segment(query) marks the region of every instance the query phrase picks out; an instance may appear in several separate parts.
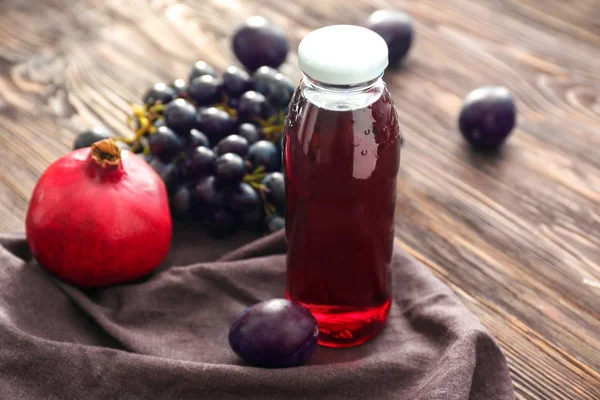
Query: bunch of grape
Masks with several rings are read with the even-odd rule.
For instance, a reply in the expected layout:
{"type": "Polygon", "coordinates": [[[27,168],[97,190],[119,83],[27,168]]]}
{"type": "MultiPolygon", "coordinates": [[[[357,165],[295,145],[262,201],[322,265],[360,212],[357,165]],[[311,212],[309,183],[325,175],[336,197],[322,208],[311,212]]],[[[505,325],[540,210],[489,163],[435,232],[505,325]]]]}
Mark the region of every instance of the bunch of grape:
{"type": "MultiPolygon", "coordinates": [[[[229,66],[219,77],[215,68],[201,60],[192,66],[187,80],[178,78],[169,84],[157,83],[143,95],[143,105],[134,105],[129,124],[134,132],[133,137],[117,138],[119,146],[139,154],[145,158],[165,182],[169,194],[173,217],[201,220],[209,233],[218,237],[228,236],[241,226],[272,232],[285,227],[283,217],[285,198],[284,176],[281,172],[281,141],[284,120],[295,88],[294,82],[276,70],[287,58],[288,42],[282,30],[262,17],[255,15],[236,28],[232,38],[232,47],[237,58],[243,67],[229,66]]],[[[106,128],[97,127],[78,135],[73,148],[89,146],[94,142],[113,136],[106,128]]]]}
{"type": "Polygon", "coordinates": [[[229,66],[220,77],[213,67],[201,60],[192,65],[188,80],[178,79],[170,84],[158,83],[144,94],[143,105],[135,106],[130,122],[136,134],[127,141],[133,152],[141,153],[163,179],[170,194],[172,214],[176,217],[201,220],[209,233],[218,237],[228,236],[241,226],[266,229],[269,233],[284,226],[283,212],[285,199],[284,178],[281,172],[281,140],[284,118],[296,85],[292,81],[272,67],[262,66],[251,75],[239,67],[229,66]]]}

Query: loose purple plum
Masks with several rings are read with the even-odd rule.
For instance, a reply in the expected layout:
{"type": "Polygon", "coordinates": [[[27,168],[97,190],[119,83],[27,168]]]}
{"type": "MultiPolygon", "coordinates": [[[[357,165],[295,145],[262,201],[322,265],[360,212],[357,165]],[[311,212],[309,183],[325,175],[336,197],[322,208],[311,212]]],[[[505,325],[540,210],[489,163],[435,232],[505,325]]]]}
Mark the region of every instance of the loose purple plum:
{"type": "Polygon", "coordinates": [[[469,93],[465,99],[460,113],[458,122],[461,133],[470,144],[475,148],[485,150],[489,150],[497,148],[504,142],[511,132],[515,125],[516,121],[516,108],[511,94],[507,88],[496,86],[483,86],[469,93]]]}
{"type": "Polygon", "coordinates": [[[294,367],[305,363],[315,351],[317,346],[318,327],[315,318],[306,308],[299,304],[285,299],[273,299],[253,305],[242,312],[234,321],[229,332],[229,343],[234,352],[241,358],[248,363],[256,366],[268,368],[277,368],[294,367]]]}
{"type": "Polygon", "coordinates": [[[254,71],[261,66],[266,65],[277,69],[286,59],[288,50],[288,41],[283,31],[277,26],[260,16],[254,16],[249,18],[241,25],[236,30],[233,36],[233,49],[236,56],[243,66],[250,71],[254,71]]]}
{"type": "Polygon", "coordinates": [[[411,46],[413,39],[413,22],[411,17],[407,14],[401,11],[393,10],[378,10],[371,14],[366,21],[365,26],[379,34],[385,41],[388,47],[388,56],[390,65],[397,65],[405,58],[411,46]]]}

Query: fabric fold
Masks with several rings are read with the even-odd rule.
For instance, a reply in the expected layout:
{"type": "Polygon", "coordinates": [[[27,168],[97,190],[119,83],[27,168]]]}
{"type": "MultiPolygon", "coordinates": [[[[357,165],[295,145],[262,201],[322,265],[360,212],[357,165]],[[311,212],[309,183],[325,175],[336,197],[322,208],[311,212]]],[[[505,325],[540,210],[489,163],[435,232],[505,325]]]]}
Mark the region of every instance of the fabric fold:
{"type": "Polygon", "coordinates": [[[33,259],[22,235],[0,235],[0,399],[317,399],[506,400],[514,398],[509,371],[503,354],[490,334],[449,289],[424,266],[396,247],[393,259],[394,297],[388,326],[377,338],[359,347],[348,349],[319,348],[308,365],[289,369],[263,369],[246,365],[229,348],[227,337],[230,323],[244,308],[259,301],[283,296],[285,277],[285,240],[282,232],[252,241],[251,235],[231,241],[213,241],[188,226],[178,229],[172,251],[164,265],[151,276],[138,282],[101,289],[83,290],[62,282],[45,272],[33,259]]]}

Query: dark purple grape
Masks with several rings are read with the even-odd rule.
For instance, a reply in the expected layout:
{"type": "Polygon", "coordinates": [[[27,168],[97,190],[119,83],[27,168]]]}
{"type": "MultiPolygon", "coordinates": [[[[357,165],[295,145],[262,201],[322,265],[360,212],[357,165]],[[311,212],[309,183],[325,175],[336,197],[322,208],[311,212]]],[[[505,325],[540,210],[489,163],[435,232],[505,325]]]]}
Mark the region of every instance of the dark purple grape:
{"type": "Polygon", "coordinates": [[[283,213],[285,205],[285,184],[284,175],[280,172],[273,172],[266,175],[262,182],[262,183],[266,188],[266,198],[269,203],[276,207],[276,208],[279,213],[283,213]]]}
{"type": "Polygon", "coordinates": [[[222,155],[226,153],[233,153],[243,157],[247,154],[249,146],[248,142],[243,136],[233,134],[226,137],[219,142],[217,146],[217,154],[222,155]]]}
{"type": "Polygon", "coordinates": [[[276,214],[271,214],[273,215],[270,215],[265,218],[265,222],[266,228],[269,233],[273,233],[280,230],[285,228],[285,219],[282,217],[276,214]]]}
{"type": "Polygon", "coordinates": [[[149,163],[161,178],[165,184],[168,192],[171,193],[175,190],[178,185],[180,181],[180,177],[179,172],[177,168],[174,164],[168,163],[164,163],[157,158],[153,158],[149,163]]]}
{"type": "Polygon", "coordinates": [[[210,143],[208,139],[205,134],[196,129],[191,129],[190,134],[186,139],[185,143],[185,147],[189,149],[194,149],[201,146],[205,147],[209,147],[210,143]]]}
{"type": "Polygon", "coordinates": [[[165,126],[159,128],[156,132],[149,137],[149,143],[151,154],[155,157],[166,163],[171,162],[182,150],[182,141],[172,130],[165,126]]]}
{"type": "Polygon", "coordinates": [[[365,26],[379,34],[385,41],[388,47],[388,59],[390,65],[395,65],[402,61],[407,54],[411,46],[413,38],[413,25],[412,18],[407,14],[401,11],[391,10],[378,10],[370,15],[367,20],[365,26]]]}
{"type": "Polygon", "coordinates": [[[246,173],[246,167],[243,159],[239,155],[231,153],[227,153],[217,157],[215,175],[219,182],[229,184],[235,184],[241,181],[246,173]]]}
{"type": "Polygon", "coordinates": [[[189,101],[179,98],[181,99],[176,99],[169,103],[165,108],[164,114],[165,124],[177,134],[184,137],[188,135],[191,129],[195,127],[197,120],[196,108],[189,101]]]}
{"type": "Polygon", "coordinates": [[[188,81],[191,82],[196,78],[205,75],[209,75],[217,78],[217,73],[215,69],[204,61],[197,61],[192,67],[190,71],[188,81]]]}
{"type": "Polygon", "coordinates": [[[73,150],[78,149],[86,147],[90,147],[93,143],[113,136],[111,132],[107,128],[103,126],[96,126],[78,135],[75,140],[73,146],[73,150]]]}
{"type": "Polygon", "coordinates": [[[229,236],[235,232],[236,228],[236,220],[233,214],[222,208],[221,208],[214,211],[207,216],[204,221],[204,226],[209,234],[214,237],[219,238],[223,238],[229,236]]]}
{"type": "Polygon", "coordinates": [[[267,98],[274,105],[278,107],[288,107],[289,104],[295,91],[295,85],[293,81],[288,77],[280,73],[275,76],[272,90],[267,98]]]}
{"type": "Polygon", "coordinates": [[[252,169],[255,169],[260,166],[264,166],[266,172],[270,172],[279,170],[281,157],[279,152],[277,151],[277,147],[272,143],[265,140],[261,140],[250,146],[246,159],[252,164],[252,169]]]}
{"type": "Polygon", "coordinates": [[[198,209],[206,213],[208,213],[221,207],[223,203],[225,192],[217,183],[215,176],[206,176],[208,177],[201,178],[194,187],[192,193],[192,199],[198,209]]]}
{"type": "Polygon", "coordinates": [[[174,162],[174,164],[177,168],[178,174],[178,182],[182,184],[184,183],[191,184],[189,183],[193,184],[197,181],[191,177],[189,172],[187,168],[186,167],[185,162],[174,162]]]}
{"type": "Polygon", "coordinates": [[[251,89],[252,83],[249,74],[245,71],[235,66],[229,66],[225,71],[222,76],[223,84],[223,89],[229,98],[235,98],[239,96],[245,92],[251,89]]]}
{"type": "Polygon", "coordinates": [[[198,147],[186,153],[185,167],[189,177],[196,178],[213,174],[215,170],[217,155],[210,149],[206,147],[198,147]]]}
{"type": "Polygon", "coordinates": [[[295,84],[287,77],[276,70],[267,66],[262,66],[253,74],[254,90],[264,95],[271,104],[279,108],[286,107],[289,103],[295,90],[295,84]]]}
{"type": "Polygon", "coordinates": [[[184,217],[190,215],[191,205],[191,191],[187,186],[183,185],[176,188],[171,198],[171,209],[174,216],[180,217],[184,217]]]}
{"type": "Polygon", "coordinates": [[[152,88],[147,91],[143,98],[143,102],[147,105],[162,104],[166,104],[172,101],[176,96],[175,90],[171,87],[163,83],[156,83],[152,88]]]}
{"type": "Polygon", "coordinates": [[[318,330],[317,322],[313,315],[302,305],[285,299],[272,299],[254,305],[243,311],[234,321],[229,332],[229,342],[232,349],[238,356],[248,363],[256,366],[270,368],[293,367],[303,364],[307,361],[317,348],[318,330]]]}
{"type": "Polygon", "coordinates": [[[210,107],[199,112],[198,115],[197,129],[204,133],[209,139],[211,144],[218,143],[220,140],[229,135],[235,133],[235,122],[227,112],[215,107],[210,107]]]}
{"type": "Polygon", "coordinates": [[[235,30],[233,37],[233,49],[236,56],[243,66],[251,72],[263,65],[267,65],[277,69],[286,59],[288,50],[288,41],[284,33],[281,29],[260,16],[254,16],[249,18],[235,30]]]}
{"type": "Polygon", "coordinates": [[[260,206],[255,209],[251,211],[240,213],[241,224],[254,230],[258,230],[262,229],[262,223],[264,219],[264,210],[262,206],[260,206]]]}
{"type": "Polygon", "coordinates": [[[257,69],[252,76],[254,90],[266,96],[270,93],[272,84],[274,81],[275,76],[279,73],[276,69],[265,65],[257,69]]]}
{"type": "Polygon", "coordinates": [[[256,125],[249,123],[242,123],[238,128],[238,134],[246,139],[250,145],[262,139],[259,129],[256,125]]]}
{"type": "Polygon", "coordinates": [[[237,111],[238,111],[238,120],[242,122],[248,122],[255,121],[258,119],[267,119],[270,113],[268,101],[262,94],[254,91],[246,91],[239,99],[237,111]]]}
{"type": "Polygon", "coordinates": [[[190,84],[188,89],[188,93],[191,99],[195,102],[197,106],[206,106],[218,103],[221,101],[221,92],[223,83],[221,80],[210,75],[204,75],[194,79],[190,84]]]}
{"type": "Polygon", "coordinates": [[[507,88],[495,86],[485,86],[477,89],[468,94],[461,109],[459,117],[459,127],[461,132],[465,138],[474,148],[483,149],[494,149],[501,145],[511,132],[515,125],[516,121],[516,108],[511,93],[507,88]]]}
{"type": "Polygon", "coordinates": [[[183,79],[177,79],[171,83],[169,86],[173,88],[175,92],[177,97],[181,97],[184,98],[187,96],[188,86],[185,80],[183,79]]]}
{"type": "Polygon", "coordinates": [[[261,199],[257,192],[248,184],[244,182],[242,182],[228,193],[225,199],[225,203],[230,210],[236,213],[243,213],[250,212],[261,206],[261,199]]]}

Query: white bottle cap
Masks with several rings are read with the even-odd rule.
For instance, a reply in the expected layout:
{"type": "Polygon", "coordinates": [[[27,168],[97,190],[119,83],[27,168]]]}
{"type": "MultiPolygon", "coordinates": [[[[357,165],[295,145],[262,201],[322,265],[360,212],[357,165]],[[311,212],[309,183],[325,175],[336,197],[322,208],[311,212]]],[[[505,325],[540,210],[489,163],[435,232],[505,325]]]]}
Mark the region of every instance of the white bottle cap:
{"type": "Polygon", "coordinates": [[[323,83],[334,85],[352,85],[367,82],[380,76],[388,65],[388,49],[385,41],[380,35],[366,28],[352,25],[331,25],[310,32],[301,42],[298,49],[299,68],[310,78],[323,83]]]}

